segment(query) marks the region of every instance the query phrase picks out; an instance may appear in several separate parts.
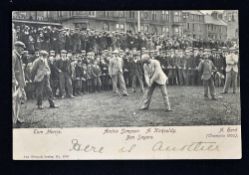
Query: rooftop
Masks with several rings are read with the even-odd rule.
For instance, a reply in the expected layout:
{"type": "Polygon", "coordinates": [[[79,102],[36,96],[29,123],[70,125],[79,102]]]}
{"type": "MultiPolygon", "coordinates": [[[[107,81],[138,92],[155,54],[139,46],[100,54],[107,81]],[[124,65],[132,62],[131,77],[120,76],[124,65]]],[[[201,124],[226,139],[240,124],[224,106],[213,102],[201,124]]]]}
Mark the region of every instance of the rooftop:
{"type": "Polygon", "coordinates": [[[203,13],[197,10],[184,10],[186,11],[181,11],[183,12],[195,15],[205,15],[203,13]]]}
{"type": "Polygon", "coordinates": [[[210,15],[205,15],[204,18],[206,24],[211,24],[218,25],[227,26],[227,23],[220,19],[217,19],[210,15]]]}

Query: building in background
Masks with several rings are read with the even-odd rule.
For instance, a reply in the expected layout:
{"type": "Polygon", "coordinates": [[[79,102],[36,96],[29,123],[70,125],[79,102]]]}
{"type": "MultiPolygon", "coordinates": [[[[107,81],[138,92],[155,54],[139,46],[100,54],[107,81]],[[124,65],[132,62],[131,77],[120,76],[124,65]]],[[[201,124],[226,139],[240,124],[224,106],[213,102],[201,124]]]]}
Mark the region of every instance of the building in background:
{"type": "MultiPolygon", "coordinates": [[[[117,31],[121,31],[126,32],[124,31],[138,32],[138,11],[66,11],[59,11],[57,12],[53,12],[55,17],[57,13],[56,19],[61,22],[63,26],[74,28],[74,27],[83,29],[90,28],[98,30],[117,31]]],[[[159,34],[164,34],[168,36],[173,35],[182,35],[181,25],[182,27],[182,16],[181,11],[140,11],[140,15],[141,31],[144,32],[159,34]]]]}
{"type": "Polygon", "coordinates": [[[213,11],[211,15],[208,14],[204,16],[205,24],[205,37],[206,39],[215,40],[219,40],[223,41],[227,40],[227,25],[225,21],[223,21],[223,15],[222,13],[217,11],[213,11]]]}
{"type": "MultiPolygon", "coordinates": [[[[224,40],[238,36],[238,11],[236,16],[236,11],[231,10],[222,12],[218,11],[214,11],[209,14],[204,15],[201,11],[195,10],[188,11],[172,10],[158,10],[156,11],[140,11],[140,31],[145,32],[168,36],[190,36],[196,39],[211,39],[224,40]]],[[[12,14],[14,24],[15,23],[31,23],[35,25],[53,25],[71,28],[90,29],[106,31],[119,31],[124,32],[129,31],[134,32],[138,32],[138,11],[17,11],[12,14]]]]}
{"type": "Polygon", "coordinates": [[[227,24],[227,38],[229,39],[238,40],[239,38],[239,28],[238,24],[239,26],[238,15],[238,10],[224,10],[223,14],[223,18],[224,20],[227,24]]]}
{"type": "Polygon", "coordinates": [[[205,23],[204,16],[205,16],[202,12],[195,10],[196,11],[191,10],[193,11],[183,11],[183,20],[184,26],[183,33],[188,36],[190,36],[196,39],[204,39],[205,35],[205,23]]]}
{"type": "Polygon", "coordinates": [[[63,26],[56,20],[56,16],[52,16],[55,15],[51,12],[53,11],[13,11],[12,14],[12,22],[17,25],[26,24],[31,24],[35,26],[36,26],[50,25],[59,27],[63,26]]]}

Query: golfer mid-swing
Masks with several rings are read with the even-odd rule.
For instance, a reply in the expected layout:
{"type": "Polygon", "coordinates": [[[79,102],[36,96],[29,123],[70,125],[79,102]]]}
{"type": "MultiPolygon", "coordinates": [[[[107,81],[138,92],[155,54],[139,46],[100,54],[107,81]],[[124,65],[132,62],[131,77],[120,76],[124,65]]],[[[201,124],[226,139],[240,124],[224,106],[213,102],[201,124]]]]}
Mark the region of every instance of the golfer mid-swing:
{"type": "Polygon", "coordinates": [[[149,55],[148,54],[144,54],[143,56],[142,54],[142,60],[144,64],[143,67],[144,71],[145,81],[148,86],[148,88],[146,92],[142,106],[140,109],[143,110],[147,110],[149,107],[151,100],[152,95],[155,88],[158,87],[160,88],[163,98],[166,108],[166,112],[168,112],[172,111],[170,105],[167,90],[166,85],[167,77],[163,71],[162,69],[159,61],[154,59],[150,59],[149,55]]]}

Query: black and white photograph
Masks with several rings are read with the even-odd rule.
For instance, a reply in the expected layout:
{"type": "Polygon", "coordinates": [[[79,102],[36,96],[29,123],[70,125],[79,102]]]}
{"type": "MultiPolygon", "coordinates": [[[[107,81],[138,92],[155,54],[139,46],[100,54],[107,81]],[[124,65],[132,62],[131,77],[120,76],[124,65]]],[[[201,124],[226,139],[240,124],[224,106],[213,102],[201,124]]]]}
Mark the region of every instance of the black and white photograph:
{"type": "Polygon", "coordinates": [[[135,11],[12,11],[12,74],[13,128],[81,128],[114,127],[187,126],[240,125],[240,71],[238,10],[147,10],[135,11]]]}

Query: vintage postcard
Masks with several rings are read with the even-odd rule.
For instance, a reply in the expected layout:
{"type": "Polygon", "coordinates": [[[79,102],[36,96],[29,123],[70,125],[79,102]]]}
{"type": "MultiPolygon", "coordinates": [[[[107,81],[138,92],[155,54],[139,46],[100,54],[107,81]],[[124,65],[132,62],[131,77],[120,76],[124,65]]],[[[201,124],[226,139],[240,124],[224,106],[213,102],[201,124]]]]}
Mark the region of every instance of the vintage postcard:
{"type": "Polygon", "coordinates": [[[12,11],[12,72],[13,160],[95,160],[146,159],[242,159],[241,138],[240,74],[238,10],[143,10],[139,11],[12,11]]]}

